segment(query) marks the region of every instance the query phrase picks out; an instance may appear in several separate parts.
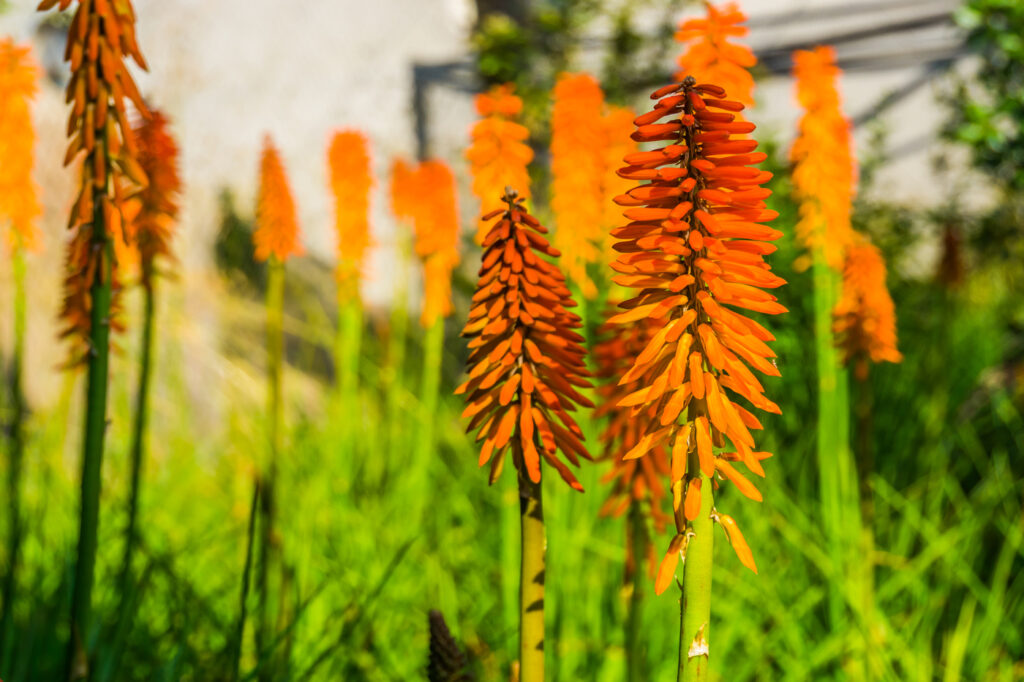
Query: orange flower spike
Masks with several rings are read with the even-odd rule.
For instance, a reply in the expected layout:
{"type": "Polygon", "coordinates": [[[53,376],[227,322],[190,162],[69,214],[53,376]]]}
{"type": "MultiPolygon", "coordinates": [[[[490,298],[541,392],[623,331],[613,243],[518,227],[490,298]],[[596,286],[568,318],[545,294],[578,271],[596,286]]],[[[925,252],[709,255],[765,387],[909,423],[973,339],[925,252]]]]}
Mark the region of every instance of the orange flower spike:
{"type": "Polygon", "coordinates": [[[126,200],[124,231],[127,243],[131,248],[131,255],[139,259],[142,284],[147,288],[151,285],[155,270],[155,262],[158,257],[171,257],[170,241],[179,210],[178,198],[182,185],[178,169],[178,149],[176,141],[169,131],[169,121],[160,111],[153,109],[149,118],[140,118],[133,129],[138,146],[138,162],[149,180],[148,185],[126,200]]]}
{"type": "Polygon", "coordinates": [[[358,285],[367,251],[371,245],[371,231],[369,219],[370,195],[373,185],[368,138],[360,132],[352,130],[337,131],[332,137],[328,152],[328,167],[330,179],[330,187],[334,200],[335,230],[337,242],[337,259],[336,278],[347,295],[358,296],[358,285]]]}
{"type": "Polygon", "coordinates": [[[452,272],[458,264],[459,220],[454,175],[449,166],[440,161],[429,160],[421,163],[403,178],[395,177],[401,186],[396,189],[399,195],[397,199],[398,208],[410,216],[415,234],[415,251],[423,263],[424,295],[421,323],[426,328],[431,327],[435,321],[452,313],[451,288],[452,272]]]}
{"type": "MultiPolygon", "coordinates": [[[[494,87],[487,93],[477,95],[475,99],[476,109],[481,118],[471,129],[471,144],[465,154],[473,177],[472,192],[481,202],[480,216],[485,215],[503,206],[499,200],[506,186],[518,188],[521,198],[530,198],[528,166],[535,154],[526,142],[529,136],[528,129],[516,121],[522,110],[522,100],[514,94],[514,87],[509,84],[494,87]]],[[[476,243],[481,243],[489,228],[487,221],[479,220],[476,233],[476,243]]]]}
{"type": "Polygon", "coordinates": [[[790,156],[795,165],[792,177],[796,196],[800,202],[800,219],[796,227],[796,235],[809,250],[822,249],[825,260],[836,271],[842,269],[845,250],[854,242],[850,218],[852,203],[856,189],[856,169],[850,123],[842,112],[837,80],[841,73],[835,62],[835,51],[832,47],[821,46],[809,51],[796,51],[793,56],[797,99],[805,112],[799,122],[799,134],[791,149],[790,156]]]}
{"type": "MultiPolygon", "coordinates": [[[[135,14],[130,0],[114,2],[78,2],[69,29],[65,60],[70,62],[71,76],[66,91],[66,99],[71,105],[68,126],[70,140],[65,157],[65,166],[81,157],[80,183],[70,212],[68,227],[72,232],[66,260],[65,293],[61,316],[65,324],[64,335],[73,338],[72,363],[86,358],[91,331],[92,289],[108,272],[113,293],[110,318],[112,330],[118,330],[119,290],[116,262],[108,259],[107,241],[118,238],[122,230],[123,197],[132,186],[144,187],[148,181],[138,159],[138,146],[128,118],[127,99],[144,119],[150,114],[127,67],[127,59],[133,60],[143,69],[147,68],[135,39],[135,14]]],[[[71,0],[44,0],[38,7],[42,12],[59,5],[62,11],[71,5],[71,0]]]]}
{"type": "Polygon", "coordinates": [[[867,377],[869,362],[900,362],[903,356],[897,349],[897,341],[895,308],[886,284],[886,268],[883,256],[877,248],[862,237],[856,244],[848,249],[843,274],[842,294],[833,312],[834,322],[833,329],[844,352],[846,363],[854,363],[857,378],[864,381],[867,377]]]}
{"type": "Polygon", "coordinates": [[[282,263],[291,256],[304,254],[304,249],[299,239],[299,229],[294,200],[287,176],[278,151],[269,135],[265,137],[261,159],[257,209],[257,229],[253,235],[256,261],[265,261],[273,257],[282,263]]]}
{"type": "Polygon", "coordinates": [[[680,68],[676,75],[677,81],[691,75],[699,82],[715,83],[727,91],[736,102],[746,106],[754,105],[753,91],[755,83],[749,69],[756,65],[757,59],[749,47],[735,42],[731,39],[747,35],[748,28],[742,25],[748,19],[736,2],[718,6],[707,2],[705,18],[694,18],[683,21],[675,35],[677,41],[688,46],[678,61],[680,68]]]}
{"type": "Polygon", "coordinates": [[[556,258],[559,254],[542,235],[548,231],[527,211],[513,190],[505,195],[506,210],[486,216],[494,221],[483,242],[484,250],[478,283],[463,335],[469,339],[468,380],[457,389],[455,394],[466,395],[467,407],[462,416],[470,419],[468,431],[478,430],[477,441],[483,441],[479,465],[490,464],[490,483],[494,482],[502,471],[505,451],[511,451],[513,464],[523,478],[538,483],[541,478],[541,460],[554,467],[570,486],[582,492],[582,487],[562,458],[578,467],[580,457],[591,459],[582,442],[583,432],[570,415],[577,405],[593,406],[577,389],[589,387],[582,336],[576,330],[582,327],[580,317],[570,311],[576,304],[558,267],[540,256],[556,258]]]}
{"type": "Polygon", "coordinates": [[[603,215],[601,226],[601,250],[605,262],[612,262],[618,254],[612,249],[614,242],[610,235],[611,230],[617,227],[621,219],[621,211],[612,200],[632,187],[632,182],[618,175],[617,171],[623,157],[637,151],[640,145],[630,137],[633,130],[633,121],[637,116],[631,108],[611,106],[603,117],[604,137],[606,141],[604,148],[604,175],[602,207],[603,215]]]}
{"type": "Polygon", "coordinates": [[[38,245],[38,231],[34,223],[41,213],[38,197],[38,188],[31,178],[34,159],[35,132],[32,121],[30,106],[37,93],[39,70],[31,56],[30,46],[17,46],[10,38],[0,40],[0,111],[0,223],[10,222],[9,242],[12,248],[36,249],[38,245]]]}
{"type": "Polygon", "coordinates": [[[769,291],[783,284],[763,258],[776,249],[770,242],[782,234],[764,225],[778,215],[764,206],[769,191],[761,187],[771,176],[755,167],[766,155],[755,151],[756,142],[744,136],[752,130],[751,123],[729,132],[739,107],[720,87],[689,79],[657,90],[651,98],[658,100],[652,113],[637,116],[633,140],[666,143],[662,148],[628,154],[619,176],[643,183],[615,198],[630,223],[613,231],[618,257],[613,266],[617,282],[637,290],[637,295],[619,305],[625,310],[608,321],[620,325],[656,325],[648,343],[622,377],[620,406],[628,409],[642,432],[628,458],[646,458],[657,449],[672,449],[671,482],[679,487],[673,501],[678,534],[687,534],[709,489],[698,487],[695,482],[718,473],[755,500],[759,494],[716,449],[732,444],[739,460],[760,476],[763,472],[747,424],[759,425],[739,403],[738,397],[769,411],[778,411],[751,370],[777,376],[767,330],[742,313],[746,311],[774,314],[786,311],[769,291]]]}
{"type": "Polygon", "coordinates": [[[551,154],[552,186],[552,205],[556,226],[552,242],[562,255],[566,274],[586,298],[593,299],[598,291],[587,275],[587,264],[599,262],[601,255],[600,246],[604,240],[602,221],[604,217],[603,190],[605,179],[605,127],[603,119],[604,96],[596,79],[587,74],[563,74],[556,83],[553,94],[551,154]]]}

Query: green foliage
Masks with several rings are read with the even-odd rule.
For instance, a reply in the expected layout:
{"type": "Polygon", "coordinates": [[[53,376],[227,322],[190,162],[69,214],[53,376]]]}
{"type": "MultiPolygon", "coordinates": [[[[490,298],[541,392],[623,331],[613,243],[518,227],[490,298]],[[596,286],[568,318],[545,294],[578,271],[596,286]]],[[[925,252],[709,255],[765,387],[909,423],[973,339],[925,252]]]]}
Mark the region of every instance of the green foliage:
{"type": "Polygon", "coordinates": [[[955,14],[957,23],[968,32],[968,43],[980,59],[979,69],[973,80],[976,85],[961,83],[952,101],[953,117],[949,125],[949,136],[970,148],[976,165],[1004,185],[1015,190],[1024,189],[1024,98],[1024,5],[1016,0],[968,0],[955,14]]]}

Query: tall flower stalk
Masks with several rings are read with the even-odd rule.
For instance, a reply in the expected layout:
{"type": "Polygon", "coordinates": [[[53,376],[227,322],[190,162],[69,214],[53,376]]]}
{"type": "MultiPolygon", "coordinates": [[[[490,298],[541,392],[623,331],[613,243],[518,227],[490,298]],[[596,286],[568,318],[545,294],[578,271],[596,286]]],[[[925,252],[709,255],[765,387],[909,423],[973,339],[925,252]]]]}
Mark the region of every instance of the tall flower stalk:
{"type": "Polygon", "coordinates": [[[23,373],[26,319],[25,252],[34,249],[38,240],[35,222],[40,212],[37,188],[32,179],[35,133],[31,118],[31,104],[36,94],[39,71],[31,56],[29,47],[18,46],[10,39],[0,40],[0,133],[0,224],[9,223],[9,241],[14,281],[13,323],[14,341],[10,364],[7,368],[10,401],[9,422],[4,425],[8,433],[7,490],[8,519],[7,536],[7,564],[0,592],[0,670],[6,670],[14,645],[13,603],[17,589],[23,533],[23,521],[21,513],[22,468],[25,445],[24,422],[28,414],[23,387],[23,373]]]}
{"type": "MultiPolygon", "coordinates": [[[[149,114],[126,65],[129,58],[145,69],[146,65],[135,39],[135,14],[130,0],[111,2],[79,0],[69,28],[65,57],[72,71],[66,95],[72,106],[68,128],[71,141],[65,159],[66,164],[82,156],[80,183],[67,225],[73,234],[68,253],[63,319],[74,346],[73,359],[87,364],[87,396],[83,442],[80,527],[71,610],[66,677],[77,680],[89,676],[88,643],[92,624],[91,602],[97,546],[102,462],[105,435],[110,333],[115,305],[115,268],[111,236],[120,232],[124,182],[146,185],[146,176],[136,160],[136,143],[128,119],[127,98],[145,118],[149,114]]],[[[73,0],[43,0],[38,9],[69,8],[73,0]]]]}
{"type": "MultiPolygon", "coordinates": [[[[421,163],[416,170],[419,193],[414,206],[413,225],[416,237],[414,249],[423,266],[424,290],[421,324],[425,330],[422,372],[420,387],[420,421],[421,431],[417,440],[414,464],[414,480],[425,480],[427,466],[434,451],[436,411],[440,383],[444,337],[444,319],[452,312],[451,289],[452,272],[458,263],[459,222],[454,176],[450,168],[440,161],[427,160],[421,163]]],[[[422,493],[416,498],[422,501],[422,493]]]]}
{"type": "MultiPolygon", "coordinates": [[[[367,252],[371,244],[371,232],[369,219],[370,195],[373,185],[369,141],[365,135],[356,130],[343,130],[333,134],[328,151],[328,165],[331,192],[334,200],[335,231],[337,242],[337,264],[335,271],[338,290],[338,310],[339,326],[335,349],[335,364],[339,394],[345,405],[344,414],[352,416],[362,414],[359,405],[355,404],[359,387],[359,362],[363,328],[363,311],[359,288],[367,252]]],[[[355,432],[349,429],[349,438],[355,432]]]]}
{"type": "Polygon", "coordinates": [[[139,280],[144,296],[143,322],[139,371],[130,455],[130,488],[121,584],[123,600],[126,605],[134,549],[137,544],[137,522],[141,488],[141,477],[145,456],[145,440],[149,408],[148,404],[153,351],[156,302],[156,280],[159,273],[159,262],[172,257],[169,243],[176,223],[181,182],[178,172],[178,147],[170,132],[168,119],[154,108],[149,118],[140,118],[134,129],[138,150],[138,161],[149,180],[148,184],[125,201],[125,235],[137,254],[139,267],[139,280]]]}
{"type": "MultiPolygon", "coordinates": [[[[856,473],[849,447],[850,434],[848,377],[835,344],[832,315],[840,294],[840,275],[847,250],[853,242],[854,234],[850,221],[856,178],[850,124],[842,113],[838,88],[839,72],[832,47],[819,47],[812,50],[793,53],[797,100],[805,111],[799,123],[799,135],[792,148],[794,194],[800,203],[796,235],[810,254],[797,260],[798,267],[811,267],[813,283],[815,348],[818,378],[817,458],[823,524],[836,574],[834,585],[844,584],[840,577],[852,574],[854,565],[859,562],[856,549],[861,531],[857,495],[856,473]]],[[[845,618],[845,598],[839,589],[832,589],[829,598],[830,619],[835,625],[845,618]]]]}
{"type": "Polygon", "coordinates": [[[492,484],[504,470],[505,454],[510,452],[519,479],[521,531],[520,612],[520,681],[541,682],[544,678],[544,621],[545,537],[541,488],[542,460],[554,468],[575,491],[583,488],[559,454],[575,466],[589,455],[582,444],[583,432],[569,414],[577,405],[592,406],[577,389],[589,387],[584,359],[583,337],[575,331],[581,327],[580,317],[569,310],[576,305],[557,266],[541,257],[556,258],[559,254],[542,235],[548,231],[527,212],[514,190],[507,189],[503,199],[507,207],[485,217],[494,221],[483,242],[484,251],[478,282],[463,335],[469,339],[468,379],[455,393],[466,396],[468,405],[463,414],[482,445],[478,464],[489,467],[489,479],[492,484]]]}
{"type": "Polygon", "coordinates": [[[280,618],[271,598],[275,591],[270,583],[284,573],[280,562],[280,547],[276,532],[276,484],[278,461],[284,449],[283,349],[284,267],[287,260],[304,252],[301,244],[294,200],[279,153],[268,135],[264,141],[260,167],[257,213],[257,229],[254,233],[255,259],[268,263],[267,304],[267,366],[268,380],[267,429],[268,449],[260,490],[261,544],[257,575],[257,585],[260,601],[256,632],[256,648],[261,659],[268,662],[260,668],[261,679],[271,680],[278,672],[278,655],[270,649],[280,618]]]}
{"type": "MultiPolygon", "coordinates": [[[[517,187],[523,199],[530,199],[528,166],[535,155],[527,143],[530,131],[518,122],[523,106],[522,100],[514,94],[514,86],[507,84],[491,88],[488,92],[476,95],[474,101],[477,112],[481,118],[473,126],[471,133],[471,144],[464,155],[470,164],[473,194],[480,200],[480,217],[502,207],[500,199],[505,186],[517,187]]],[[[489,228],[487,221],[477,219],[476,242],[481,244],[489,228]]]]}
{"type": "Polygon", "coordinates": [[[763,411],[779,413],[750,368],[772,377],[779,374],[767,343],[775,338],[766,328],[735,309],[775,315],[787,311],[768,290],[784,285],[764,260],[781,233],[763,224],[778,216],[763,203],[771,191],[761,187],[772,175],[753,166],[765,159],[754,140],[735,138],[753,132],[754,124],[734,119],[744,105],[728,99],[723,88],[686,79],[653,92],[654,110],[637,118],[633,138],[639,142],[668,142],[664,147],[627,155],[621,176],[645,182],[615,199],[630,222],[614,231],[620,256],[613,265],[617,285],[638,289],[639,294],[619,305],[625,311],[609,319],[609,324],[646,325],[651,338],[619,382],[629,390],[617,405],[632,408],[630,416],[642,423],[643,432],[624,460],[651,457],[658,447],[668,450],[675,532],[659,570],[654,589],[659,595],[667,589],[682,558],[683,580],[678,678],[690,682],[707,680],[711,635],[710,620],[713,524],[718,522],[741,562],[756,573],[755,561],[735,521],[715,507],[716,477],[733,484],[743,495],[760,502],[761,494],[734,463],[742,463],[752,474],[765,475],[761,462],[769,453],[756,451],[750,430],[762,428],[757,418],[734,399],[739,396],[763,411]]]}

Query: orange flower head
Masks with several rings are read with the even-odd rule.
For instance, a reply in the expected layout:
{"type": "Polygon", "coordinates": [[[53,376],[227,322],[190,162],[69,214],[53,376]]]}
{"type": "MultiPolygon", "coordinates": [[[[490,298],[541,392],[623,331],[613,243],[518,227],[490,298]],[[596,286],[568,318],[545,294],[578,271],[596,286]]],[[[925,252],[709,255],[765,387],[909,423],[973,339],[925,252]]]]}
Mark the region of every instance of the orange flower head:
{"type": "Polygon", "coordinates": [[[415,251],[423,264],[424,284],[424,297],[421,324],[429,328],[439,319],[450,314],[452,310],[451,293],[451,275],[458,262],[459,220],[454,175],[449,167],[441,161],[427,160],[410,169],[396,163],[393,188],[395,210],[409,216],[415,233],[415,251]]]}
{"type": "Polygon", "coordinates": [[[336,276],[341,287],[346,290],[345,295],[358,296],[358,283],[363,271],[366,254],[371,244],[371,232],[369,219],[370,195],[373,185],[368,138],[360,132],[352,130],[338,131],[333,135],[328,152],[328,161],[331,189],[335,204],[335,229],[337,237],[337,263],[336,276]]]}
{"type": "Polygon", "coordinates": [[[623,157],[638,150],[639,146],[630,136],[633,131],[633,121],[637,114],[630,108],[610,106],[603,117],[604,137],[604,173],[602,206],[603,214],[601,227],[602,239],[601,249],[605,264],[613,261],[618,255],[613,249],[614,241],[611,237],[610,231],[619,225],[621,218],[620,210],[613,202],[614,197],[619,195],[631,188],[632,184],[630,180],[620,177],[617,171],[623,157]]]}
{"type": "Polygon", "coordinates": [[[804,111],[799,123],[799,134],[791,150],[790,156],[795,165],[792,175],[795,193],[800,203],[800,219],[796,227],[796,235],[809,250],[822,249],[826,263],[835,270],[842,269],[845,250],[853,243],[853,231],[849,220],[856,187],[856,164],[853,153],[850,124],[842,112],[837,88],[840,69],[836,66],[834,48],[822,46],[809,51],[796,51],[793,56],[797,98],[804,111]]]}
{"type": "MultiPolygon", "coordinates": [[[[663,479],[670,475],[668,452],[664,447],[656,447],[646,457],[626,460],[622,457],[636,446],[644,434],[645,424],[631,416],[631,408],[619,406],[619,402],[629,394],[631,388],[618,383],[620,378],[630,370],[635,357],[641,353],[651,340],[651,325],[640,322],[632,325],[604,324],[599,329],[598,341],[593,350],[598,378],[602,380],[597,390],[601,402],[593,416],[607,418],[607,424],[601,435],[603,451],[602,458],[611,462],[611,468],[602,479],[602,483],[611,483],[611,491],[601,510],[601,515],[618,517],[635,506],[639,506],[651,517],[656,533],[663,533],[671,516],[663,511],[668,491],[663,479]]],[[[633,556],[633,543],[631,537],[627,541],[627,572],[631,575],[642,558],[633,556]]],[[[653,562],[653,546],[649,543],[648,559],[653,562]]],[[[611,306],[605,317],[613,316],[617,311],[611,306]]],[[[627,534],[632,532],[631,526],[627,524],[627,534]]]]}
{"type": "Polygon", "coordinates": [[[0,40],[0,111],[0,223],[9,222],[11,227],[9,242],[12,248],[36,249],[38,245],[38,231],[34,223],[41,213],[38,197],[38,189],[32,178],[34,155],[35,133],[31,116],[30,105],[36,94],[39,70],[31,56],[30,46],[17,46],[10,38],[0,40]]]}
{"type": "Polygon", "coordinates": [[[847,250],[843,276],[842,294],[834,310],[834,331],[844,352],[846,363],[854,363],[856,376],[861,380],[867,379],[868,362],[900,362],[903,356],[897,349],[896,321],[894,304],[886,285],[886,266],[881,252],[866,239],[861,238],[847,250]]]}
{"type": "MultiPolygon", "coordinates": [[[[529,136],[528,129],[516,121],[522,109],[522,100],[513,93],[513,85],[494,86],[487,94],[478,94],[475,99],[476,109],[481,118],[471,129],[471,144],[465,154],[473,177],[472,192],[481,202],[480,216],[502,207],[499,197],[507,186],[519,188],[522,198],[529,198],[529,186],[530,180],[527,168],[533,157],[533,150],[525,143],[529,136]]],[[[477,244],[481,243],[489,227],[485,221],[479,220],[476,235],[477,244]]]]}
{"type": "Polygon", "coordinates": [[[733,99],[748,106],[753,106],[754,79],[748,70],[757,64],[756,57],[748,46],[733,42],[733,38],[747,36],[748,28],[742,24],[748,19],[736,3],[732,2],[719,6],[710,3],[706,4],[706,17],[682,21],[675,35],[677,41],[687,45],[687,50],[678,60],[680,68],[675,77],[679,80],[691,75],[700,82],[715,83],[727,90],[733,99]]]}
{"type": "Polygon", "coordinates": [[[520,476],[536,483],[541,481],[541,458],[555,468],[569,485],[580,492],[583,488],[564,461],[558,458],[559,450],[567,461],[578,467],[580,457],[591,459],[583,445],[583,432],[569,414],[577,405],[593,406],[576,388],[589,387],[582,336],[575,331],[582,326],[579,316],[569,311],[576,304],[558,267],[540,256],[555,258],[559,254],[542,235],[548,231],[526,210],[521,199],[511,189],[504,196],[507,207],[485,217],[494,221],[483,243],[484,250],[478,283],[463,335],[469,339],[468,380],[455,391],[468,397],[463,417],[470,419],[468,431],[478,431],[477,441],[483,441],[479,461],[480,466],[490,463],[490,483],[496,481],[502,470],[507,449],[520,476]]]}
{"type": "Polygon", "coordinates": [[[290,186],[279,154],[269,135],[265,137],[261,159],[257,211],[257,229],[253,235],[256,261],[266,261],[272,256],[281,263],[293,255],[302,255],[304,250],[299,239],[299,228],[296,215],[296,208],[290,186]]]}
{"type": "MultiPolygon", "coordinates": [[[[66,260],[65,295],[61,316],[65,326],[64,335],[73,339],[72,364],[85,359],[89,351],[93,286],[109,279],[114,296],[111,305],[111,328],[118,331],[118,276],[110,241],[122,233],[123,209],[126,188],[146,186],[148,179],[138,160],[138,146],[129,120],[126,99],[131,101],[140,116],[148,118],[149,112],[128,69],[127,60],[132,59],[143,69],[147,68],[136,41],[134,9],[130,0],[111,2],[88,2],[80,0],[70,23],[65,58],[72,70],[65,97],[71,105],[68,126],[70,141],[65,158],[65,166],[82,157],[78,192],[70,213],[68,226],[72,233],[66,260]]],[[[57,6],[62,12],[72,4],[72,0],[43,0],[38,8],[43,12],[57,6]]]]}
{"type": "Polygon", "coordinates": [[[585,298],[594,298],[598,291],[586,272],[587,264],[599,262],[602,254],[604,208],[602,203],[605,178],[605,126],[603,118],[604,97],[597,80],[587,74],[562,74],[554,89],[551,149],[552,191],[551,205],[556,223],[553,244],[560,251],[568,278],[579,287],[585,298]]]}
{"type": "Polygon", "coordinates": [[[701,484],[719,477],[734,484],[742,494],[759,501],[762,495],[733,463],[741,463],[750,471],[763,477],[761,461],[770,454],[756,451],[751,431],[762,427],[757,418],[742,405],[739,398],[764,411],[778,413],[752,369],[769,376],[779,376],[767,343],[775,337],[744,311],[771,314],[787,312],[770,291],[784,284],[763,258],[777,250],[770,243],[782,234],[764,224],[778,215],[764,206],[770,191],[762,186],[772,175],[755,167],[766,158],[753,139],[735,137],[753,132],[754,124],[735,119],[743,104],[727,98],[725,89],[689,78],[653,92],[654,110],[637,118],[634,141],[666,143],[655,149],[627,154],[620,176],[642,183],[615,199],[630,222],[614,231],[620,256],[613,265],[616,284],[638,290],[637,295],[619,305],[625,310],[607,321],[611,324],[643,324],[650,339],[619,382],[625,395],[617,404],[643,425],[636,445],[622,457],[627,461],[647,457],[660,448],[669,452],[670,485],[677,531],[658,577],[656,592],[666,589],[700,506],[701,484]]]}
{"type": "Polygon", "coordinates": [[[145,288],[151,287],[157,257],[171,258],[170,241],[179,211],[178,200],[182,185],[178,169],[178,146],[169,129],[169,121],[162,112],[152,109],[150,118],[140,118],[133,127],[138,147],[138,161],[149,180],[148,185],[137,192],[125,202],[124,238],[128,248],[118,252],[118,268],[125,269],[127,259],[137,259],[140,265],[142,283],[145,288]]]}

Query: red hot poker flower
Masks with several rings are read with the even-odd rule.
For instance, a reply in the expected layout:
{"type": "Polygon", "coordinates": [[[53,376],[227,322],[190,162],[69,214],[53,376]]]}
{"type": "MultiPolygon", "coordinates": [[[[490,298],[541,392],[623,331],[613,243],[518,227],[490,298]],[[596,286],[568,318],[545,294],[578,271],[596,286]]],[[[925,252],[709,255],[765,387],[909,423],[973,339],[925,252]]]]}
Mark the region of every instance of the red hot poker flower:
{"type": "Polygon", "coordinates": [[[179,209],[178,196],[182,185],[178,170],[178,147],[169,130],[169,121],[163,113],[154,108],[150,117],[137,120],[134,130],[139,149],[138,160],[149,181],[148,185],[131,196],[125,203],[125,222],[127,242],[132,249],[132,257],[137,253],[141,268],[141,280],[144,287],[149,288],[155,273],[155,262],[158,257],[171,257],[170,240],[179,209]]]}
{"type": "Polygon", "coordinates": [[[502,471],[505,451],[511,449],[513,463],[522,476],[537,484],[541,478],[541,459],[553,466],[570,486],[582,492],[582,487],[567,465],[558,458],[558,451],[576,467],[581,457],[591,459],[582,442],[583,432],[570,415],[577,405],[593,406],[577,389],[590,386],[584,361],[583,337],[575,331],[582,326],[579,316],[568,310],[576,305],[559,269],[540,255],[556,258],[559,254],[542,235],[548,231],[523,207],[523,200],[507,189],[504,199],[508,208],[485,217],[489,220],[497,218],[483,242],[484,254],[477,287],[463,336],[470,338],[469,378],[455,393],[467,395],[468,405],[462,416],[470,419],[468,431],[478,430],[477,441],[483,440],[479,464],[490,464],[490,480],[493,484],[502,471]]]}
{"type": "Polygon", "coordinates": [[[367,252],[371,244],[371,234],[369,218],[370,195],[373,185],[368,138],[362,133],[353,129],[335,132],[329,145],[328,160],[331,191],[334,199],[335,231],[337,242],[337,265],[335,273],[342,290],[349,296],[358,296],[358,284],[367,252]]]}
{"type": "Polygon", "coordinates": [[[37,188],[32,179],[35,137],[31,114],[30,105],[37,92],[38,68],[31,56],[29,47],[19,47],[9,38],[0,41],[0,115],[0,223],[10,222],[10,246],[32,250],[37,246],[38,232],[34,224],[41,211],[37,195],[37,188]]]}
{"type": "Polygon", "coordinates": [[[748,106],[753,104],[754,79],[748,70],[757,64],[757,59],[748,46],[732,42],[732,38],[745,36],[748,32],[748,27],[741,25],[748,19],[735,2],[719,6],[706,3],[707,15],[703,18],[694,18],[682,22],[675,36],[677,41],[688,45],[688,49],[679,59],[680,70],[675,77],[680,80],[690,75],[699,81],[715,83],[724,88],[736,100],[748,106]]]}
{"type": "MultiPolygon", "coordinates": [[[[754,140],[733,138],[752,132],[755,125],[735,119],[743,104],[727,99],[723,88],[689,79],[654,92],[655,110],[636,118],[635,141],[668,143],[664,147],[627,155],[621,176],[645,182],[616,199],[631,223],[614,231],[620,256],[614,264],[617,284],[638,289],[640,294],[619,306],[627,310],[608,321],[615,324],[650,324],[651,339],[620,382],[631,391],[618,405],[632,408],[632,416],[645,424],[644,433],[626,459],[641,458],[660,446],[671,451],[671,477],[678,534],[671,543],[666,570],[660,571],[657,592],[666,589],[690,524],[700,509],[701,475],[712,482],[716,474],[733,483],[744,495],[759,501],[762,495],[732,463],[741,462],[756,475],[765,475],[760,461],[770,454],[755,451],[751,430],[762,428],[756,417],[741,404],[740,398],[765,411],[779,413],[750,368],[770,376],[779,376],[766,342],[775,339],[767,329],[734,309],[773,314],[787,311],[767,290],[784,285],[763,258],[776,250],[769,242],[782,234],[762,224],[778,216],[764,205],[770,191],[761,187],[772,175],[751,166],[765,159],[754,140]]],[[[752,568],[737,543],[732,542],[746,565],[752,568]]],[[[729,531],[730,540],[743,536],[729,531]]]]}
{"type": "Polygon", "coordinates": [[[293,195],[279,154],[269,135],[265,137],[260,167],[260,180],[258,193],[257,216],[258,227],[253,236],[256,261],[266,261],[272,256],[282,263],[293,255],[302,255],[305,251],[299,239],[299,229],[293,195]]]}
{"type": "MultiPolygon", "coordinates": [[[[68,126],[70,141],[64,161],[66,166],[82,155],[79,189],[69,216],[68,229],[73,232],[66,258],[65,294],[61,315],[65,323],[64,335],[73,338],[72,364],[87,357],[92,331],[92,288],[108,279],[113,291],[109,321],[112,329],[118,330],[118,277],[111,249],[106,248],[112,237],[122,234],[123,189],[128,185],[147,185],[147,178],[137,159],[137,145],[129,120],[126,99],[130,100],[143,118],[148,116],[148,110],[128,69],[128,58],[147,68],[135,39],[135,14],[130,0],[115,2],[79,2],[70,24],[65,55],[72,72],[65,96],[72,106],[68,126]]],[[[57,6],[62,12],[72,4],[72,0],[45,0],[38,6],[41,12],[57,6]]]]}
{"type": "Polygon", "coordinates": [[[846,363],[855,363],[856,376],[862,380],[867,378],[868,362],[900,362],[903,356],[897,349],[897,341],[895,308],[886,284],[886,268],[884,259],[877,247],[862,237],[847,250],[843,276],[842,294],[834,310],[834,324],[833,329],[844,352],[846,363]]]}

